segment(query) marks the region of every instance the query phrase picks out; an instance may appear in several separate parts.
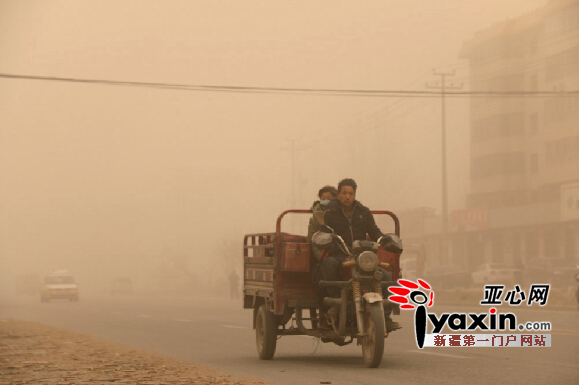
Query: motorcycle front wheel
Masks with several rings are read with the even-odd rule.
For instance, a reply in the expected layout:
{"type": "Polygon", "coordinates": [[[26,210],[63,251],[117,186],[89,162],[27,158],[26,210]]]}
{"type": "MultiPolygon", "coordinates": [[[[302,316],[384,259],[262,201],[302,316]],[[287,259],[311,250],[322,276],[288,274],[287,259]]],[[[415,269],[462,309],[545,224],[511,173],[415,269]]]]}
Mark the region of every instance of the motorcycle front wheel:
{"type": "Polygon", "coordinates": [[[275,315],[268,310],[265,305],[261,305],[257,311],[255,327],[256,331],[256,345],[260,359],[265,360],[271,360],[275,353],[277,337],[277,324],[275,315]]]}
{"type": "Polygon", "coordinates": [[[373,368],[378,367],[382,360],[384,349],[385,329],[384,312],[382,302],[378,302],[371,304],[366,304],[364,315],[364,326],[365,334],[363,338],[362,345],[363,356],[366,366],[373,368]]]}

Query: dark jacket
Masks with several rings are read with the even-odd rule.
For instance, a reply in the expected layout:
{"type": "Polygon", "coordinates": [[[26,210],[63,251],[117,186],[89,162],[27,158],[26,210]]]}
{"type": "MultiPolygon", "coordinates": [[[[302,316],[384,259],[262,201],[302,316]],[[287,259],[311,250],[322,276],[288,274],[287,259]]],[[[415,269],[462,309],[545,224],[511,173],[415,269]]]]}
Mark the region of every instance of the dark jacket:
{"type": "Polygon", "coordinates": [[[351,220],[347,218],[338,200],[334,199],[329,203],[328,208],[324,214],[324,218],[325,224],[333,229],[335,233],[342,237],[350,249],[354,240],[366,240],[368,234],[373,241],[377,241],[383,234],[376,224],[373,216],[369,209],[356,200],[353,203],[354,207],[351,220]]]}
{"type": "Polygon", "coordinates": [[[326,208],[326,206],[321,205],[319,200],[314,202],[311,208],[313,214],[309,222],[308,228],[307,241],[310,245],[312,254],[315,258],[315,263],[319,263],[322,261],[323,255],[322,251],[314,245],[312,243],[312,238],[315,233],[320,230],[321,224],[315,214],[318,212],[323,212],[326,208]]]}

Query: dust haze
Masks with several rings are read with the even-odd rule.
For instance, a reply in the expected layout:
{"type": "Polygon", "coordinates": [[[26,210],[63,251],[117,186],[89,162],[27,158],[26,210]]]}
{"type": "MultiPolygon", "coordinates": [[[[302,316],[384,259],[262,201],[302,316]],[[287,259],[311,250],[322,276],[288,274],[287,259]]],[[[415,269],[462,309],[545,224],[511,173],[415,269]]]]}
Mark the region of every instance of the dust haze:
{"type": "MultiPolygon", "coordinates": [[[[17,275],[32,274],[42,277],[53,269],[67,269],[75,276],[83,293],[107,294],[113,278],[130,277],[137,293],[218,293],[232,269],[241,274],[243,233],[274,231],[276,217],[287,208],[309,209],[320,187],[351,176],[359,183],[357,198],[369,208],[395,211],[428,206],[441,213],[441,106],[439,98],[342,96],[307,93],[210,92],[1,78],[0,87],[0,290],[11,294],[17,275]]],[[[441,80],[431,70],[456,71],[448,81],[469,91],[469,61],[459,56],[462,45],[479,31],[544,6],[547,1],[529,0],[467,2],[462,0],[355,2],[227,2],[214,0],[190,2],[118,1],[0,1],[0,73],[172,84],[322,89],[423,90],[441,80]]],[[[448,98],[446,105],[449,210],[464,208],[469,193],[470,109],[469,98],[448,98]]],[[[288,224],[288,231],[307,232],[303,221],[288,224]]]]}

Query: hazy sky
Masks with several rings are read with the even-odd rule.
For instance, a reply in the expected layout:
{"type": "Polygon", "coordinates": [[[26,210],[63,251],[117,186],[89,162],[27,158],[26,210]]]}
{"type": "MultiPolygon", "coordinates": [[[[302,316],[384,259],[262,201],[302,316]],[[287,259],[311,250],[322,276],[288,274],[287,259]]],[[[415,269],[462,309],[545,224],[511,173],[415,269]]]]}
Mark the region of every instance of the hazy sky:
{"type": "MultiPolygon", "coordinates": [[[[243,232],[273,231],[277,214],[292,205],[292,144],[294,140],[294,199],[296,208],[309,208],[320,186],[351,176],[359,182],[358,198],[372,208],[396,210],[420,206],[440,207],[440,101],[435,99],[206,92],[0,79],[0,257],[5,270],[12,273],[67,267],[81,275],[97,270],[105,276],[132,273],[148,274],[167,254],[180,255],[207,267],[219,252],[223,240],[241,243],[243,232]]],[[[449,0],[421,0],[357,2],[325,1],[260,2],[238,1],[0,1],[0,73],[204,85],[355,89],[425,89],[425,83],[436,81],[431,69],[457,72],[450,81],[468,88],[468,64],[457,57],[463,42],[494,23],[523,14],[544,4],[544,0],[479,1],[449,0]]],[[[468,189],[468,99],[452,99],[447,104],[450,209],[462,208],[468,189]]]]}

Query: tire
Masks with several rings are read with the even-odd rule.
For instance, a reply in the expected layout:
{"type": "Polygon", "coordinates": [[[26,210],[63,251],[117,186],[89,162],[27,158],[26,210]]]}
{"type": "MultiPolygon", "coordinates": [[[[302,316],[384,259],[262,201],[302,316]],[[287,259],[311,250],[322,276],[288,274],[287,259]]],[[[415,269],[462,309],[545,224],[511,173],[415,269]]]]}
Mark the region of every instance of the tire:
{"type": "Polygon", "coordinates": [[[278,325],[274,314],[269,311],[264,304],[259,307],[256,316],[256,321],[255,325],[256,335],[256,346],[260,359],[265,360],[271,360],[273,357],[275,352],[277,339],[277,331],[278,325]]]}
{"type": "Polygon", "coordinates": [[[384,349],[385,329],[384,312],[381,301],[373,304],[367,304],[364,313],[364,329],[366,333],[362,341],[362,349],[365,365],[371,368],[375,368],[379,366],[382,360],[384,349]]]}

